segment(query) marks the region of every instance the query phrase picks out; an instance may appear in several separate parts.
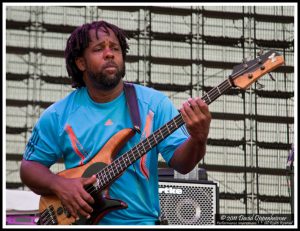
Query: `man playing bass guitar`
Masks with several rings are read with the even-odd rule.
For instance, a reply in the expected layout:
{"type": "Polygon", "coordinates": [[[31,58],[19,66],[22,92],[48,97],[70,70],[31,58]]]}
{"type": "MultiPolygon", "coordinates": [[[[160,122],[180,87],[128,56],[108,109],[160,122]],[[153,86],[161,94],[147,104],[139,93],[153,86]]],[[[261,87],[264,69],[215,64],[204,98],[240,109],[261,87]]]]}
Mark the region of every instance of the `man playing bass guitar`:
{"type": "Polygon", "coordinates": [[[127,37],[123,30],[114,25],[104,21],[97,21],[80,26],[74,30],[67,41],[65,51],[66,70],[72,79],[72,87],[77,88],[64,98],[55,103],[44,111],[36,124],[26,147],[20,170],[21,179],[31,190],[42,197],[40,205],[41,215],[40,224],[73,224],[77,224],[130,225],[156,225],[160,215],[158,188],[158,154],[160,153],[170,167],[183,174],[190,172],[205,155],[211,117],[207,104],[199,98],[192,98],[183,103],[179,113],[166,95],[150,88],[133,84],[135,92],[141,122],[140,127],[133,129],[134,125],[132,120],[124,91],[125,62],[128,49],[127,37]],[[189,136],[180,128],[176,127],[177,123],[169,124],[155,136],[151,136],[152,133],[180,114],[185,123],[189,136]],[[64,160],[66,171],[60,174],[55,174],[48,169],[60,159],[64,160]],[[130,149],[139,142],[146,139],[146,141],[128,153],[130,149]],[[97,162],[105,163],[105,167],[96,165],[97,162]],[[120,199],[112,202],[113,198],[120,199]],[[147,139],[150,135],[151,140],[147,139]]]}

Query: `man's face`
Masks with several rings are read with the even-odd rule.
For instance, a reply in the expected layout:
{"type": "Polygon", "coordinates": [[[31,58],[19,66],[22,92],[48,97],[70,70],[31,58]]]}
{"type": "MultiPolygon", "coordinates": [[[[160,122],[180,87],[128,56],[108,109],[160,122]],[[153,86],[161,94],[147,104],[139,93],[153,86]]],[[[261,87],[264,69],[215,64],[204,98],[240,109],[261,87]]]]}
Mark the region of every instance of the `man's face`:
{"type": "Polygon", "coordinates": [[[95,28],[89,31],[91,40],[88,47],[84,50],[83,57],[84,69],[86,72],[84,79],[87,86],[91,83],[93,87],[103,90],[109,90],[114,88],[120,81],[125,74],[125,70],[124,61],[122,55],[122,51],[118,40],[113,31],[109,29],[109,33],[105,32],[100,28],[98,31],[98,40],[95,33],[95,28]]]}

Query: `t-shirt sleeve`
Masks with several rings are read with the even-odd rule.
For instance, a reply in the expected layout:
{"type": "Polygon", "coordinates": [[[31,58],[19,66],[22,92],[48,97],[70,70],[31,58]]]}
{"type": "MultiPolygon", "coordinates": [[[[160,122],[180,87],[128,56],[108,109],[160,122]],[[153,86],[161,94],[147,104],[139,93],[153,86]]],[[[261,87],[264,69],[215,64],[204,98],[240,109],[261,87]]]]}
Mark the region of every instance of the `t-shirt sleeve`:
{"type": "Polygon", "coordinates": [[[57,117],[54,111],[46,110],[42,115],[36,124],[33,130],[30,138],[26,146],[25,151],[23,157],[26,160],[36,161],[48,167],[52,165],[61,157],[58,143],[59,141],[59,125],[57,117]]]}
{"type": "MultiPolygon", "coordinates": [[[[184,142],[185,142],[188,137],[188,133],[184,132],[183,126],[179,128],[170,135],[159,144],[158,145],[158,150],[161,154],[165,161],[169,164],[169,162],[178,146],[179,146],[184,142]]],[[[175,107],[171,101],[168,97],[165,97],[159,105],[155,114],[157,116],[154,123],[155,127],[155,131],[156,130],[160,128],[179,114],[178,110],[175,107]]]]}

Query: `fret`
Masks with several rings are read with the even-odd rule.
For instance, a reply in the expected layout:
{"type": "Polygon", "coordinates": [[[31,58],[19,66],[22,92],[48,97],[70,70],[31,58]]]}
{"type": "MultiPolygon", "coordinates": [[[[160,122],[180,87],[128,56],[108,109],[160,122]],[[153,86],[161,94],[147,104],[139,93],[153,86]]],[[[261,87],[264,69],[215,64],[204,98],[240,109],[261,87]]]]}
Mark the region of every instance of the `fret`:
{"type": "MultiPolygon", "coordinates": [[[[164,139],[165,138],[163,134],[161,129],[159,129],[159,131],[161,135],[162,139],[164,139]]],[[[166,126],[169,134],[171,134],[170,130],[169,132],[168,126],[166,126]]]]}
{"type": "MultiPolygon", "coordinates": [[[[137,144],[136,146],[132,148],[133,151],[135,148],[135,151],[133,152],[132,153],[134,157],[136,155],[135,152],[138,154],[139,154],[139,149],[137,144]]],[[[137,156],[141,157],[140,156],[140,155],[137,156]]]]}
{"type": "Polygon", "coordinates": [[[120,162],[124,160],[120,158],[119,159],[118,157],[116,161],[118,161],[119,165],[119,167],[120,165],[122,169],[123,168],[123,164],[125,163],[120,162]]]}
{"type": "MultiPolygon", "coordinates": [[[[132,155],[134,159],[133,161],[137,160],[136,159],[136,155],[132,155]]],[[[140,145],[141,144],[137,145],[140,146],[140,145]]]]}
{"type": "Polygon", "coordinates": [[[112,179],[117,175],[119,174],[118,170],[119,170],[118,166],[115,166],[115,167],[111,169],[111,174],[112,172],[111,179],[112,179]]]}
{"type": "Polygon", "coordinates": [[[103,174],[102,176],[101,172],[97,174],[96,173],[97,182],[94,183],[96,183],[103,182],[104,181],[103,174]]]}
{"type": "Polygon", "coordinates": [[[130,158],[131,163],[133,163],[138,159],[140,158],[140,155],[136,156],[138,155],[133,155],[132,158],[130,158]]]}
{"type": "Polygon", "coordinates": [[[141,145],[143,147],[144,153],[148,153],[147,152],[142,142],[141,145]]]}
{"type": "Polygon", "coordinates": [[[115,173],[113,174],[119,174],[120,172],[119,173],[120,169],[121,167],[122,169],[122,167],[119,160],[114,162],[113,162],[112,166],[114,163],[114,168],[117,170],[113,172],[115,173]]]}
{"type": "Polygon", "coordinates": [[[110,175],[108,175],[109,179],[108,177],[109,181],[111,177],[111,168],[110,170],[111,166],[112,165],[108,165],[108,169],[107,173],[110,175]]]}
{"type": "MultiPolygon", "coordinates": [[[[124,161],[125,159],[126,163],[129,163],[130,162],[130,158],[129,158],[127,153],[126,153],[122,156],[124,156],[124,161]]],[[[134,156],[133,154],[132,156],[134,156]]]]}
{"type": "Polygon", "coordinates": [[[174,117],[172,121],[174,122],[176,128],[178,128],[178,124],[177,126],[176,122],[174,117]]]}
{"type": "Polygon", "coordinates": [[[155,135],[152,135],[154,139],[156,144],[158,143],[155,137],[155,135]]]}
{"type": "Polygon", "coordinates": [[[174,119],[171,121],[170,121],[165,125],[167,126],[171,129],[171,133],[174,129],[173,121],[174,119]]]}
{"type": "MultiPolygon", "coordinates": [[[[108,177],[105,171],[104,173],[104,177],[106,177],[102,179],[104,179],[104,182],[108,181],[108,177]]],[[[107,167],[108,166],[104,167],[107,168],[107,167]]]]}
{"type": "Polygon", "coordinates": [[[221,84],[216,87],[211,89],[208,93],[203,96],[202,99],[203,101],[204,99],[205,103],[209,104],[215,100],[220,96],[227,90],[232,87],[232,85],[229,79],[224,80],[221,84]]]}
{"type": "Polygon", "coordinates": [[[147,138],[142,141],[144,147],[146,151],[150,150],[151,147],[150,147],[147,139],[149,138],[147,138]]]}
{"type": "Polygon", "coordinates": [[[219,96],[218,91],[217,93],[216,88],[215,90],[214,88],[210,90],[205,96],[206,98],[207,96],[209,100],[205,102],[208,104],[210,104],[213,100],[219,96]],[[217,94],[218,95],[215,94],[216,92],[217,94]],[[209,96],[210,94],[211,98],[209,96]]]}
{"type": "MultiPolygon", "coordinates": [[[[103,179],[100,184],[101,184],[101,188],[104,187],[107,183],[108,182],[109,182],[107,178],[105,179],[103,175],[103,179]]],[[[105,172],[104,175],[106,176],[105,172]]]]}
{"type": "Polygon", "coordinates": [[[121,159],[124,155],[124,161],[126,160],[125,164],[126,165],[122,168],[125,169],[130,165],[137,159],[140,157],[138,155],[137,157],[138,150],[138,146],[139,145],[135,146],[130,150],[124,154],[120,157],[121,159]],[[125,158],[126,156],[126,159],[125,158]]]}
{"type": "Polygon", "coordinates": [[[129,166],[131,163],[131,157],[130,159],[129,155],[131,156],[135,156],[134,149],[133,147],[132,149],[127,152],[120,157],[121,158],[122,158],[124,164],[124,168],[123,166],[122,169],[126,169],[128,165],[129,166]],[[126,156],[126,160],[125,158],[126,156]]]}
{"type": "Polygon", "coordinates": [[[106,182],[110,182],[109,181],[106,173],[104,171],[103,177],[103,181],[106,185],[106,182]]]}
{"type": "Polygon", "coordinates": [[[165,129],[161,129],[159,132],[161,137],[163,138],[161,139],[164,139],[170,135],[171,133],[172,135],[172,128],[169,133],[169,130],[165,129]]]}
{"type": "MultiPolygon", "coordinates": [[[[148,137],[147,139],[146,137],[146,141],[147,140],[150,147],[151,148],[152,148],[151,144],[148,137]]],[[[151,136],[150,135],[150,137],[151,137],[151,136]]]]}
{"type": "Polygon", "coordinates": [[[120,171],[122,168],[122,162],[121,164],[120,160],[117,159],[117,160],[112,163],[112,166],[117,170],[113,172],[115,173],[113,174],[117,174],[121,172],[120,171]]]}
{"type": "MultiPolygon", "coordinates": [[[[102,177],[102,180],[98,178],[97,177],[97,181],[94,183],[97,184],[97,189],[96,187],[97,192],[99,190],[101,190],[101,189],[104,185],[103,184],[104,180],[102,177]]],[[[101,175],[100,173],[99,175],[101,175]]]]}
{"type": "Polygon", "coordinates": [[[227,79],[228,85],[228,87],[231,87],[232,85],[229,78],[227,79]]]}
{"type": "Polygon", "coordinates": [[[209,96],[209,94],[206,94],[206,95],[208,99],[210,101],[205,103],[209,104],[211,102],[212,102],[209,96]]]}
{"type": "Polygon", "coordinates": [[[208,102],[207,95],[204,95],[201,99],[207,104],[208,104],[208,102]]]}
{"type": "Polygon", "coordinates": [[[165,127],[167,128],[169,135],[171,133],[168,127],[168,125],[167,123],[165,127]]]}
{"type": "Polygon", "coordinates": [[[170,134],[165,128],[164,130],[160,131],[161,134],[163,138],[164,138],[170,135],[171,133],[172,135],[172,131],[170,134]]]}

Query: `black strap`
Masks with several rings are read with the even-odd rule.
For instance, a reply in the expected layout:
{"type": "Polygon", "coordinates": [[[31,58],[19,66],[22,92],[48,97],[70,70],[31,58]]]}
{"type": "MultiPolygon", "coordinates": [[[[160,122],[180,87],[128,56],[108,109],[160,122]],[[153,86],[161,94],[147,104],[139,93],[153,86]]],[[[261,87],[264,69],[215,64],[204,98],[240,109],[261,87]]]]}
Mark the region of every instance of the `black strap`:
{"type": "Polygon", "coordinates": [[[129,108],[131,119],[134,126],[135,131],[139,133],[141,132],[140,128],[141,124],[140,115],[137,100],[137,98],[134,86],[132,83],[124,82],[124,90],[126,98],[128,108],[129,108]]]}

